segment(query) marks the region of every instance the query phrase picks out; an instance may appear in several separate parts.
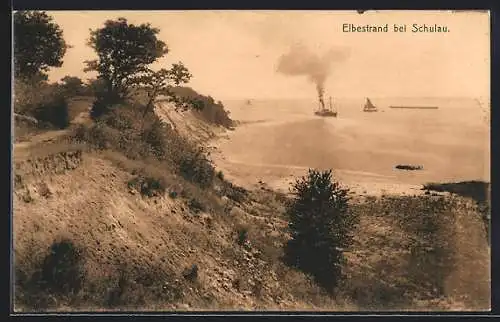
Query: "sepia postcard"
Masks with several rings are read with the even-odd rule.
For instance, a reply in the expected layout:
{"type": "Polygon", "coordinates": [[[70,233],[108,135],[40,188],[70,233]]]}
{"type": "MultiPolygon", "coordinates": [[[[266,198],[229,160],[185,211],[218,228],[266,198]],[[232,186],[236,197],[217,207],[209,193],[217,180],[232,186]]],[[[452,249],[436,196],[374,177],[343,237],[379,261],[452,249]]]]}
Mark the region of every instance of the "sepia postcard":
{"type": "Polygon", "coordinates": [[[490,231],[490,16],[488,11],[294,11],[181,10],[170,11],[13,11],[13,117],[12,310],[17,313],[135,311],[139,312],[246,311],[260,312],[489,311],[491,306],[490,231]]]}

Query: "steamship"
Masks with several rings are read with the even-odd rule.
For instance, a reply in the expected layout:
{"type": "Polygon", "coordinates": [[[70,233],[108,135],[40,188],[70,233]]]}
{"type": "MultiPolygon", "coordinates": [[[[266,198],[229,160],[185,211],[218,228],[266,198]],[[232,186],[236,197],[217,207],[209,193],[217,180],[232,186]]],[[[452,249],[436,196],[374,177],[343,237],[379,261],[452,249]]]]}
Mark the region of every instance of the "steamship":
{"type": "Polygon", "coordinates": [[[319,103],[318,110],[315,111],[315,115],[323,117],[337,117],[338,113],[334,108],[332,100],[332,98],[330,95],[329,100],[329,105],[327,109],[322,98],[320,98],[319,103]]]}

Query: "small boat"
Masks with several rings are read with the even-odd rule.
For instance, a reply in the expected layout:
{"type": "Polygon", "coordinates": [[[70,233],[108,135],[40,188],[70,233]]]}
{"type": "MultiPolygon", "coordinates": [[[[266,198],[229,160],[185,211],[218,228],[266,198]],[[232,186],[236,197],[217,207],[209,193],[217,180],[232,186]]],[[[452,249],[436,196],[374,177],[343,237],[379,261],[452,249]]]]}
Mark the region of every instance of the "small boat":
{"type": "Polygon", "coordinates": [[[374,106],[369,98],[367,98],[363,110],[365,112],[377,112],[378,110],[376,106],[374,106]]]}

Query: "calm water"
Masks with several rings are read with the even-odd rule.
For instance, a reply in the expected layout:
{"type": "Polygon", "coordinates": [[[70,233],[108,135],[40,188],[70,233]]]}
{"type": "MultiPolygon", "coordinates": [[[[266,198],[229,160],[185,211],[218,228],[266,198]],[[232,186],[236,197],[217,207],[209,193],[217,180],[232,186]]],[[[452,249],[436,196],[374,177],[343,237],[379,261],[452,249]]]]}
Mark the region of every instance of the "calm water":
{"type": "Polygon", "coordinates": [[[382,99],[370,98],[379,109],[377,113],[361,112],[366,99],[336,99],[334,104],[339,112],[339,118],[323,118],[314,116],[313,112],[317,105],[315,101],[297,100],[253,100],[250,106],[244,101],[224,101],[233,119],[241,121],[242,125],[233,133],[233,139],[227,142],[225,147],[234,161],[263,164],[329,168],[369,172],[391,177],[397,176],[398,181],[410,182],[489,179],[490,173],[489,114],[475,99],[414,99],[402,98],[382,99]],[[395,164],[419,164],[424,166],[424,171],[408,173],[394,170],[395,164]],[[438,106],[439,110],[413,110],[389,109],[389,105],[415,105],[438,106]]]}

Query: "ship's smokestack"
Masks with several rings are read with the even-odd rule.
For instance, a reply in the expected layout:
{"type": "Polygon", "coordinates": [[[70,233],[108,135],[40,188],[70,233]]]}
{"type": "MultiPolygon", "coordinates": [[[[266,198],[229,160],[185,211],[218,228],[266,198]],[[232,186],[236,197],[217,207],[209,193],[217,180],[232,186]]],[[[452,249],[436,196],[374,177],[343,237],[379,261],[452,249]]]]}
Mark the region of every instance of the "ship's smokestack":
{"type": "Polygon", "coordinates": [[[317,84],[316,89],[317,87],[318,98],[321,110],[325,110],[324,95],[324,88],[319,84],[317,84]]]}

